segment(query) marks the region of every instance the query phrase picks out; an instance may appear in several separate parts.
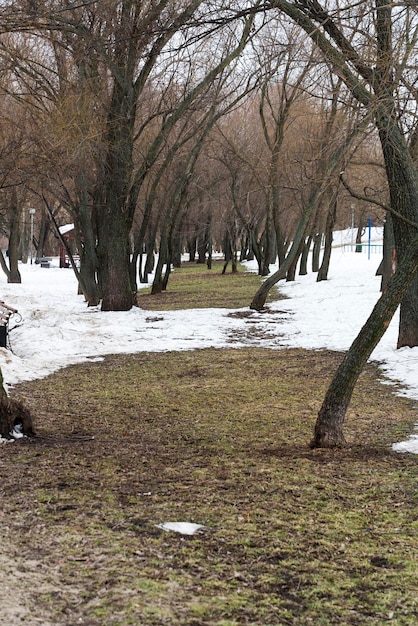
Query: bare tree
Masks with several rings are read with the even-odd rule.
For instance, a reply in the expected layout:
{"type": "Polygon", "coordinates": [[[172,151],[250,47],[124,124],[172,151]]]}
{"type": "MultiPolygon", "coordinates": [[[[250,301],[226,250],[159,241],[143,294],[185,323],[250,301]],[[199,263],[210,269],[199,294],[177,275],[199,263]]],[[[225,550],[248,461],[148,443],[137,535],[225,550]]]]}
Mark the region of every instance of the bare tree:
{"type": "Polygon", "coordinates": [[[358,37],[355,45],[350,43],[346,33],[350,29],[353,7],[340,3],[338,13],[332,14],[316,0],[288,2],[278,0],[270,4],[288,15],[312,38],[336,73],[374,121],[380,138],[389,186],[395,243],[399,261],[398,268],[362,330],[346,355],[328,391],[316,423],[313,446],[336,446],[344,444],[343,422],[352,391],[363,366],[385,331],[393,314],[401,302],[401,310],[398,346],[418,346],[418,275],[417,234],[418,224],[418,175],[405,132],[410,114],[407,107],[402,106],[399,94],[405,94],[410,83],[409,57],[415,49],[418,35],[417,14],[411,14],[412,8],[408,3],[396,6],[385,0],[378,0],[357,5],[361,13],[363,29],[357,29],[358,37]],[[401,23],[408,26],[407,31],[396,27],[401,23]],[[367,55],[361,57],[361,50],[367,50],[367,55]],[[360,45],[362,39],[367,42],[367,46],[360,45]]]}

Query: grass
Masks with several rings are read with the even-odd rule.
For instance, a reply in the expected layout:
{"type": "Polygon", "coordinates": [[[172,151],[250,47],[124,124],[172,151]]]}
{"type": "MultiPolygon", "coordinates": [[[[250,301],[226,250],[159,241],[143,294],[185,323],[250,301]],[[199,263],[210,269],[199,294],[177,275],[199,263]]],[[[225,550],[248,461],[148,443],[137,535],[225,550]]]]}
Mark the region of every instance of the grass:
{"type": "MultiPolygon", "coordinates": [[[[207,269],[206,265],[201,265],[194,263],[183,263],[181,268],[176,268],[170,275],[167,290],[159,294],[151,296],[151,288],[142,289],[138,292],[137,300],[140,307],[147,310],[178,310],[188,308],[228,308],[232,309],[248,306],[260,284],[260,277],[253,273],[246,271],[244,265],[238,264],[238,272],[233,274],[229,265],[226,273],[222,276],[223,260],[214,260],[211,271],[207,269]]],[[[272,290],[276,301],[279,297],[277,290],[272,290]]]]}
{"type": "Polygon", "coordinates": [[[389,445],[410,432],[417,413],[413,403],[394,394],[392,386],[382,384],[379,370],[370,364],[362,374],[347,416],[346,436],[349,446],[343,450],[311,450],[308,445],[317,411],[341,354],[326,351],[233,349],[120,355],[62,370],[50,377],[21,385],[15,390],[27,399],[37,418],[39,438],[2,447],[1,527],[6,546],[15,545],[15,561],[35,585],[25,593],[36,615],[54,624],[101,626],[187,626],[379,624],[411,625],[418,620],[417,512],[418,498],[416,457],[392,453],[389,445]],[[192,521],[206,525],[202,534],[189,537],[156,529],[163,521],[192,521]]]}

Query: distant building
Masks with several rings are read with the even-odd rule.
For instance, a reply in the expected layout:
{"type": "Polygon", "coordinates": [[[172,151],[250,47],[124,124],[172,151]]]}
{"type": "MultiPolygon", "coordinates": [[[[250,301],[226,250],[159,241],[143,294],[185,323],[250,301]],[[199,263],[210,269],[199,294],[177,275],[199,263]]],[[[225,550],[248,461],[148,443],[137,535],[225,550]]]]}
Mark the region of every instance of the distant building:
{"type": "MultiPolygon", "coordinates": [[[[59,229],[60,234],[67,243],[71,250],[73,250],[75,238],[74,237],[74,224],[65,224],[67,225],[60,226],[59,229]]],[[[66,248],[60,240],[60,250],[59,254],[60,262],[59,264],[60,268],[66,268],[70,267],[70,262],[68,257],[66,248]]]]}

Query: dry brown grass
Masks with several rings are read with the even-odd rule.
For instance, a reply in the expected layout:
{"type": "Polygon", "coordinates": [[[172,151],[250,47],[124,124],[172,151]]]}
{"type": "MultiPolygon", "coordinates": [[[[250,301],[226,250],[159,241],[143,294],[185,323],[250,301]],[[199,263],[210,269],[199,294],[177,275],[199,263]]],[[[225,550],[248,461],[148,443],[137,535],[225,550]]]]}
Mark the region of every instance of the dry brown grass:
{"type": "Polygon", "coordinates": [[[346,433],[350,448],[337,451],[310,450],[308,446],[316,413],[331,375],[341,357],[337,353],[296,350],[210,350],[108,357],[103,362],[71,367],[45,379],[18,386],[37,416],[40,438],[7,445],[1,449],[2,489],[0,518],[6,547],[16,546],[14,557],[34,586],[25,593],[35,615],[48,617],[53,624],[173,626],[265,626],[293,624],[413,624],[418,618],[416,457],[391,453],[389,443],[406,435],[416,417],[416,407],[379,382],[379,371],[370,365],[362,376],[349,411],[346,433]],[[166,521],[192,521],[206,525],[202,534],[188,537],[162,531],[154,525],[166,521]]]}

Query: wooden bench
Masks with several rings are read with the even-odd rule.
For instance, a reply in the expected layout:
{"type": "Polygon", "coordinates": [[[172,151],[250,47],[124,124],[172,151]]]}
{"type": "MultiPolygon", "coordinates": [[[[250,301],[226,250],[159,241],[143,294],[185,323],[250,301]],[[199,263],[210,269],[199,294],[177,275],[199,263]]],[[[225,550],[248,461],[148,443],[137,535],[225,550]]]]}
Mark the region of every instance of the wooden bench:
{"type": "Polygon", "coordinates": [[[7,348],[8,330],[9,330],[8,326],[10,317],[14,314],[18,313],[18,310],[8,305],[4,301],[0,301],[0,347],[7,348]]]}

